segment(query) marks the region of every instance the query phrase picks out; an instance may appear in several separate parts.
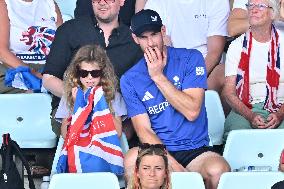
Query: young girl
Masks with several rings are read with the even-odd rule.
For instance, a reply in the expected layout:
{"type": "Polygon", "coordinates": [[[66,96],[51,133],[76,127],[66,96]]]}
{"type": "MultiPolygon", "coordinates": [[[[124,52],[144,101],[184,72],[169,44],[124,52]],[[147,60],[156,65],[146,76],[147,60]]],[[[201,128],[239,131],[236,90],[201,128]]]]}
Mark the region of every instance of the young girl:
{"type": "Polygon", "coordinates": [[[58,109],[55,116],[57,118],[62,119],[61,134],[64,139],[66,136],[67,130],[67,126],[70,125],[70,121],[67,120],[71,115],[73,111],[74,103],[76,99],[76,95],[79,87],[85,92],[90,88],[98,86],[102,86],[106,100],[109,106],[109,108],[113,116],[114,124],[119,137],[121,136],[122,130],[121,116],[125,115],[127,114],[125,104],[121,96],[117,91],[117,81],[116,76],[114,72],[113,67],[106,53],[103,49],[96,45],[87,45],[82,47],[81,47],[75,55],[70,65],[67,69],[64,76],[64,94],[60,101],[58,109]]]}

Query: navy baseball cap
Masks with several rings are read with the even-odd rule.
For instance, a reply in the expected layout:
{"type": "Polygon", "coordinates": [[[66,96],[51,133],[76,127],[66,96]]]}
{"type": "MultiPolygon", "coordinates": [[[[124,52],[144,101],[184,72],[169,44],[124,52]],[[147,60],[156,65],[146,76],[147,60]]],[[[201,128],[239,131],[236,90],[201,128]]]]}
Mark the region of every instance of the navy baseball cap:
{"type": "Polygon", "coordinates": [[[131,29],[133,33],[137,36],[140,36],[143,32],[148,31],[152,31],[157,32],[161,31],[161,27],[163,26],[162,21],[159,15],[156,11],[148,9],[144,10],[142,10],[137,13],[132,17],[131,22],[131,29]]]}

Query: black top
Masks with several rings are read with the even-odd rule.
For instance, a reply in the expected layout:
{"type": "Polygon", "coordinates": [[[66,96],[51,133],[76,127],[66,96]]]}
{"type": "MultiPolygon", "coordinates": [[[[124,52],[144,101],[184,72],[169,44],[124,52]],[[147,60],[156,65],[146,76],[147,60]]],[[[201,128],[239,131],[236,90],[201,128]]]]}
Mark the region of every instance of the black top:
{"type": "MultiPolygon", "coordinates": [[[[124,4],[121,8],[119,13],[119,17],[122,22],[129,26],[130,26],[130,22],[131,18],[135,13],[135,6],[136,0],[125,0],[125,2],[124,4]]],[[[92,0],[77,0],[76,5],[75,11],[74,12],[75,18],[82,16],[91,15],[93,15],[92,2],[92,0]]]]}
{"type": "Polygon", "coordinates": [[[279,182],[278,182],[271,187],[271,189],[284,189],[284,180],[279,182]]]}
{"type": "MultiPolygon", "coordinates": [[[[63,79],[63,75],[65,71],[70,63],[72,58],[78,49],[83,46],[89,44],[96,44],[101,46],[105,49],[110,60],[114,67],[115,72],[119,78],[131,67],[142,58],[143,54],[140,48],[134,41],[132,38],[130,29],[126,25],[120,24],[120,26],[112,31],[112,33],[109,39],[109,43],[107,47],[106,46],[103,31],[99,28],[95,17],[88,16],[84,17],[81,17],[77,19],[73,19],[66,22],[57,29],[54,40],[52,44],[50,52],[47,59],[43,73],[48,74],[55,76],[60,79],[63,79]]],[[[57,107],[59,101],[54,99],[53,103],[53,107],[57,107]]]]}

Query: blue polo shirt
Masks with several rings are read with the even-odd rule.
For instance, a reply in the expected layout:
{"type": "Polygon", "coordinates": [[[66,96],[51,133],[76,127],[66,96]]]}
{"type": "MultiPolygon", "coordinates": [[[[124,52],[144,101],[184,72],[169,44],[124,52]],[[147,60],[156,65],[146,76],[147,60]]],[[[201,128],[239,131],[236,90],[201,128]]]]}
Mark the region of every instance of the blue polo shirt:
{"type": "MultiPolygon", "coordinates": [[[[195,149],[203,146],[207,146],[209,142],[208,131],[208,124],[204,100],[202,104],[200,113],[197,119],[193,121],[188,120],[170,104],[159,90],[156,85],[151,79],[149,75],[145,58],[142,58],[138,63],[129,70],[122,76],[120,81],[122,93],[127,106],[128,116],[133,117],[140,114],[147,113],[151,122],[151,127],[156,134],[166,146],[168,151],[177,151],[195,149]]],[[[207,89],[207,77],[205,64],[203,56],[198,50],[192,49],[186,49],[167,47],[167,63],[164,69],[164,74],[173,85],[180,91],[191,88],[200,88],[207,89]]]]}

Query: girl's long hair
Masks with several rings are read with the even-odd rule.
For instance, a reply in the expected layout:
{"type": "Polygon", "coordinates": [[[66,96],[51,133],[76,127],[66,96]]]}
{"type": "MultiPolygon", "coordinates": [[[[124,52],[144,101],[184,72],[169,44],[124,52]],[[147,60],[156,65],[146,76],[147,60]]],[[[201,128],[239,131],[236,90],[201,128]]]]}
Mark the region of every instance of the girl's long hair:
{"type": "Polygon", "coordinates": [[[167,155],[166,151],[159,148],[151,147],[145,149],[139,150],[138,155],[136,161],[134,172],[132,178],[130,179],[128,184],[127,189],[141,189],[141,186],[140,181],[138,177],[138,171],[142,158],[147,155],[155,155],[160,156],[163,158],[165,166],[166,176],[166,177],[162,186],[161,185],[161,189],[169,189],[171,188],[170,175],[168,161],[167,155]]]}
{"type": "Polygon", "coordinates": [[[76,53],[73,58],[64,75],[63,84],[64,82],[64,94],[67,100],[68,107],[72,111],[74,105],[74,101],[72,97],[72,88],[80,86],[83,90],[82,82],[81,84],[78,74],[78,71],[80,68],[82,62],[90,64],[97,64],[102,71],[102,75],[100,78],[100,82],[98,85],[102,87],[108,104],[110,108],[111,112],[113,112],[112,105],[111,107],[111,102],[114,98],[118,83],[117,78],[114,72],[113,66],[110,61],[105,51],[100,46],[96,45],[87,45],[80,48],[76,53]]]}

